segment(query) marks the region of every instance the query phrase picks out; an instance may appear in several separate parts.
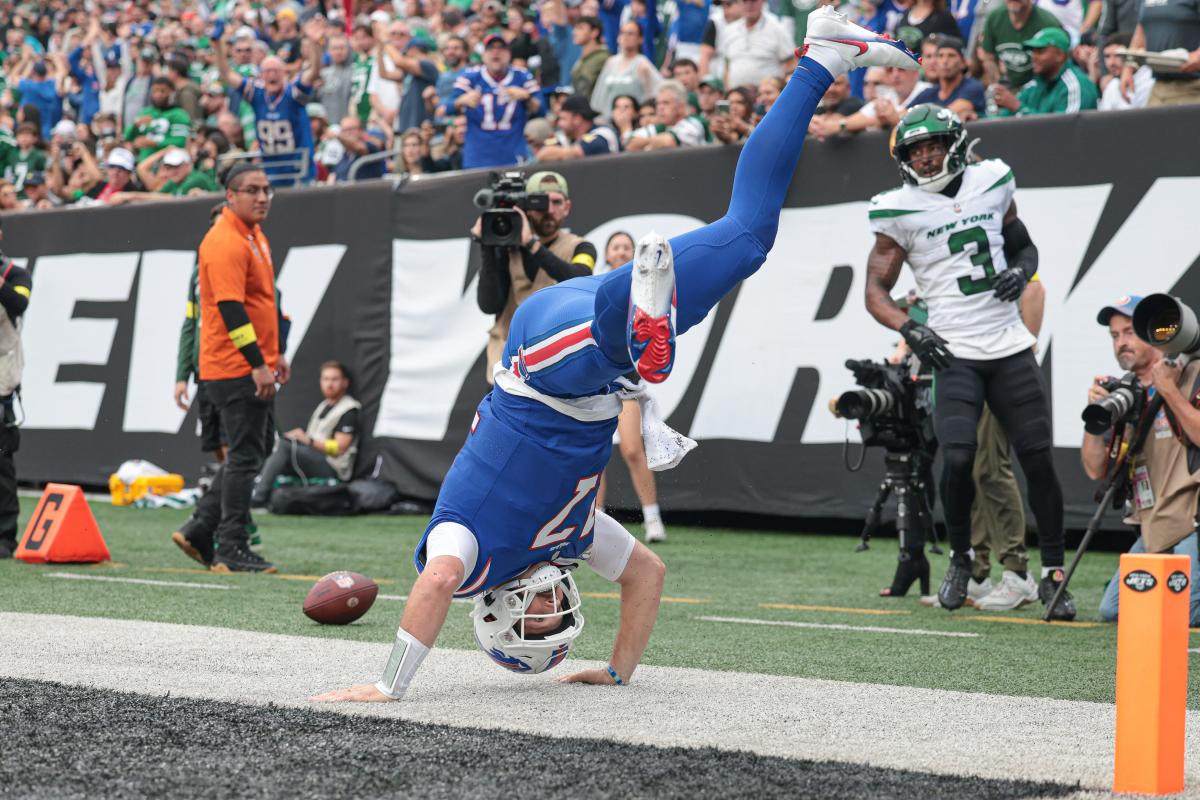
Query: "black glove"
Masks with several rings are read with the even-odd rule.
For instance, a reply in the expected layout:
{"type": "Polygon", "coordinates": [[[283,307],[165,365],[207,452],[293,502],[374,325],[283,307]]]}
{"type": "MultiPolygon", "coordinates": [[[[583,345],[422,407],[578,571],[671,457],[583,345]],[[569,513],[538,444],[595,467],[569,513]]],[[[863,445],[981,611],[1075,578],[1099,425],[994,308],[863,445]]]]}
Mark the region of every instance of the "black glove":
{"type": "Polygon", "coordinates": [[[1027,280],[1025,274],[1022,270],[1014,268],[1008,268],[995,277],[992,283],[995,297],[1001,301],[1014,302],[1020,299],[1027,280]]]}
{"type": "Polygon", "coordinates": [[[949,359],[951,355],[946,346],[946,341],[928,327],[910,319],[899,329],[908,345],[916,356],[925,364],[936,369],[946,369],[949,365],[949,359]]]}

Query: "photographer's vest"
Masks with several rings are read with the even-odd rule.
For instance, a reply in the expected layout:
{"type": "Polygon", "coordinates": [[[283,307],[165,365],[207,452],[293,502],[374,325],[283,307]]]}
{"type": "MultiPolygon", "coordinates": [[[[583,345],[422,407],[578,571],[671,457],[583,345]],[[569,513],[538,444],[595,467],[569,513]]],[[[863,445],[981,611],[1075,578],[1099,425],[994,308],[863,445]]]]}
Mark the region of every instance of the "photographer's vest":
{"type": "Polygon", "coordinates": [[[0,306],[0,397],[9,397],[21,383],[24,362],[21,338],[21,320],[19,319],[14,323],[4,309],[0,306]]]}
{"type": "MultiPolygon", "coordinates": [[[[321,417],[321,412],[327,405],[322,402],[313,413],[306,429],[306,433],[311,439],[324,441],[334,438],[336,426],[344,414],[353,409],[361,409],[361,404],[349,395],[345,395],[331,407],[325,415],[321,417]]],[[[355,457],[357,453],[360,435],[356,432],[349,448],[338,456],[326,456],[326,461],[334,470],[340,480],[347,481],[352,477],[355,457]]]]}
{"type": "MultiPolygon", "coordinates": [[[[1200,469],[1193,471],[1189,468],[1189,443],[1177,434],[1164,403],[1151,426],[1141,452],[1134,461],[1131,482],[1133,513],[1125,519],[1125,523],[1139,526],[1148,553],[1167,551],[1196,529],[1197,500],[1200,496],[1200,469]],[[1149,481],[1150,494],[1141,493],[1143,499],[1152,496],[1151,505],[1140,509],[1137,470],[1143,466],[1149,481]]],[[[1179,385],[1181,391],[1196,405],[1200,379],[1200,359],[1185,366],[1179,385]]]]}
{"type": "MultiPolygon", "coordinates": [[[[526,275],[521,250],[509,251],[510,290],[505,308],[496,318],[496,322],[489,332],[485,370],[488,383],[493,384],[492,368],[501,358],[511,322],[517,306],[535,291],[557,283],[543,270],[538,270],[532,282],[526,275]]],[[[560,231],[559,235],[548,247],[549,251],[563,261],[570,262],[578,245],[586,240],[567,231],[560,231]]]]}

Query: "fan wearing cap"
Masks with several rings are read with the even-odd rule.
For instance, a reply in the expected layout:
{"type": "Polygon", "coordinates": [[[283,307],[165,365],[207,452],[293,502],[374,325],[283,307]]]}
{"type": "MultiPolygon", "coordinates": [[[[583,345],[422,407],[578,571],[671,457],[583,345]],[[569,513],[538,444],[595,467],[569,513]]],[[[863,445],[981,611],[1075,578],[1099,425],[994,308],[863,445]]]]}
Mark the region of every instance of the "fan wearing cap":
{"type": "Polygon", "coordinates": [[[1070,59],[1070,38],[1064,29],[1051,27],[1043,29],[1022,44],[1029,52],[1032,60],[1034,79],[1025,85],[1015,97],[1011,91],[998,89],[995,97],[1001,116],[1059,113],[1073,113],[1097,108],[1099,96],[1097,89],[1085,72],[1070,59]]]}
{"type": "MultiPolygon", "coordinates": [[[[1139,535],[1130,551],[1186,555],[1191,559],[1190,582],[1190,626],[1200,626],[1200,559],[1197,547],[1196,516],[1200,499],[1200,470],[1191,470],[1200,436],[1200,360],[1193,360],[1183,368],[1165,359],[1162,352],[1136,336],[1131,319],[1142,297],[1129,294],[1100,309],[1096,321],[1107,328],[1119,369],[1136,377],[1139,392],[1144,387],[1156,416],[1139,452],[1132,455],[1130,506],[1134,511],[1123,522],[1138,528],[1139,535]]],[[[1114,429],[1100,435],[1085,432],[1080,452],[1083,470],[1091,480],[1104,480],[1133,434],[1132,426],[1120,421],[1114,429]]],[[[1118,573],[1108,585],[1099,608],[1101,619],[1117,621],[1120,582],[1118,573]]],[[[1099,374],[1088,388],[1087,401],[1090,406],[1109,396],[1114,377],[1099,374]]]]}
{"type": "Polygon", "coordinates": [[[483,65],[465,70],[455,83],[452,102],[455,110],[466,114],[468,125],[464,147],[463,165],[465,169],[516,164],[528,151],[523,132],[528,118],[540,109],[540,87],[528,71],[511,67],[511,53],[508,42],[500,34],[491,34],[484,38],[483,65]]]}
{"type": "Polygon", "coordinates": [[[40,134],[42,138],[49,139],[54,125],[62,118],[62,96],[58,88],[60,78],[64,77],[66,71],[57,61],[49,64],[45,61],[31,59],[25,62],[25,67],[15,87],[20,94],[22,103],[34,105],[40,112],[41,129],[40,134]],[[54,73],[50,73],[53,65],[54,73]]]}
{"type": "Polygon", "coordinates": [[[126,128],[124,138],[136,148],[138,161],[144,160],[160,150],[169,147],[181,147],[186,145],[191,127],[191,119],[187,112],[173,103],[174,85],[169,77],[159,75],[151,81],[149,97],[150,105],[140,111],[137,116],[126,128]]]}
{"type": "Polygon", "coordinates": [[[910,102],[912,106],[929,103],[948,108],[956,113],[965,121],[970,121],[986,114],[986,94],[982,84],[968,75],[963,41],[955,36],[938,36],[935,40],[937,44],[936,52],[938,79],[937,85],[927,89],[910,102]]]}
{"type": "Polygon", "coordinates": [[[586,98],[573,95],[565,99],[557,116],[558,128],[571,140],[569,145],[552,144],[542,147],[538,155],[538,161],[556,161],[620,152],[620,141],[616,132],[610,127],[594,124],[599,113],[592,109],[586,98]]]}
{"type": "Polygon", "coordinates": [[[192,160],[187,151],[181,148],[172,148],[158,152],[137,166],[137,175],[147,190],[143,192],[123,192],[112,199],[113,204],[150,201],[219,191],[219,186],[212,172],[194,169],[192,160]]]}

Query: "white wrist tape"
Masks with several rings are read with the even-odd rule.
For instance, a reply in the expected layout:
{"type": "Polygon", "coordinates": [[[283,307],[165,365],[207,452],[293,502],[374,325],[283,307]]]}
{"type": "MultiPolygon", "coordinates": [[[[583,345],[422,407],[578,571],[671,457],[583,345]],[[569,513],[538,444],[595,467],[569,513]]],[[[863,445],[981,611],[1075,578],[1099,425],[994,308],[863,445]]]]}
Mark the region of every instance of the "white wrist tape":
{"type": "Polygon", "coordinates": [[[412,678],[430,649],[400,627],[397,632],[396,638],[382,677],[375,687],[382,693],[393,699],[402,699],[412,678]]]}

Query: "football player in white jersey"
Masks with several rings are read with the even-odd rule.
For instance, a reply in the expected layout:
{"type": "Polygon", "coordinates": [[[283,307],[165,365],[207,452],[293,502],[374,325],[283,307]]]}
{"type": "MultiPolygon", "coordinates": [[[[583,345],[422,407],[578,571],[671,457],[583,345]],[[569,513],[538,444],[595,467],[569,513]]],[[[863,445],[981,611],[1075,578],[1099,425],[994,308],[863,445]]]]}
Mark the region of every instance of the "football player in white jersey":
{"type": "MultiPolygon", "coordinates": [[[[1032,348],[1036,341],[1022,322],[1017,304],[1027,283],[1037,271],[1038,251],[1017,214],[1013,173],[1000,159],[974,161],[962,122],[954,112],[928,103],[909,110],[896,128],[893,151],[903,177],[903,186],[873,197],[868,215],[876,240],[868,258],[866,308],[882,325],[900,331],[913,351],[935,370],[935,428],[944,456],[942,497],[952,554],[938,597],[942,606],[952,611],[964,605],[972,572],[970,513],[975,493],[972,471],[976,447],[976,430],[985,400],[1009,436],[1029,486],[1029,500],[1038,525],[1043,569],[1038,591],[1042,603],[1050,603],[1064,574],[1063,493],[1053,464],[1050,413],[1046,384],[1032,348]],[[894,302],[890,293],[906,260],[928,307],[928,325],[913,322],[894,302]]],[[[1064,593],[1050,618],[1069,621],[1077,613],[1069,593],[1064,593]]]]}

